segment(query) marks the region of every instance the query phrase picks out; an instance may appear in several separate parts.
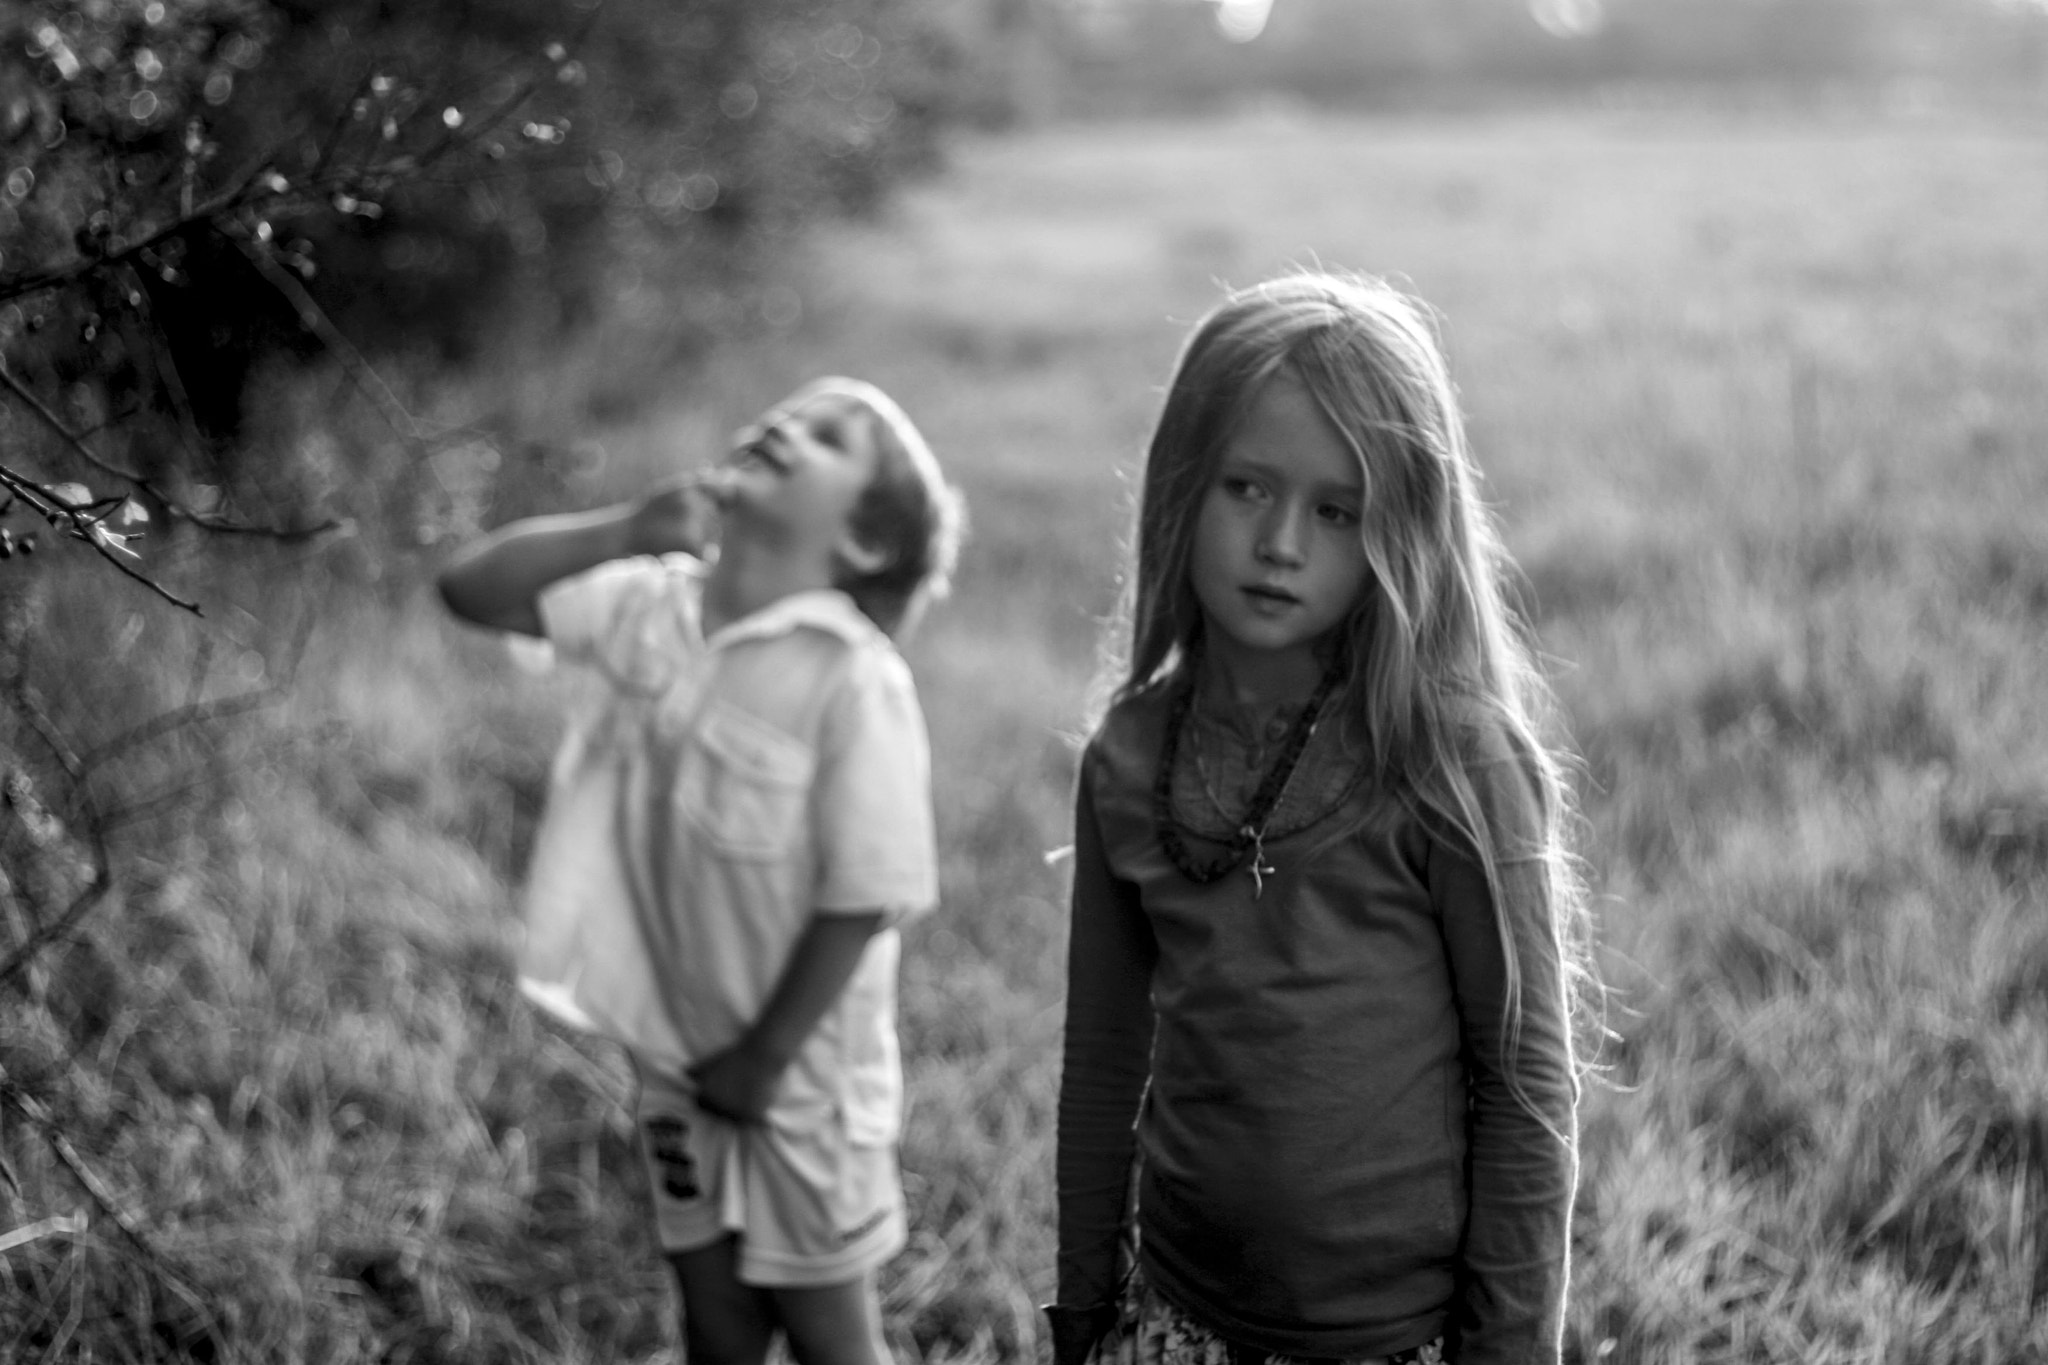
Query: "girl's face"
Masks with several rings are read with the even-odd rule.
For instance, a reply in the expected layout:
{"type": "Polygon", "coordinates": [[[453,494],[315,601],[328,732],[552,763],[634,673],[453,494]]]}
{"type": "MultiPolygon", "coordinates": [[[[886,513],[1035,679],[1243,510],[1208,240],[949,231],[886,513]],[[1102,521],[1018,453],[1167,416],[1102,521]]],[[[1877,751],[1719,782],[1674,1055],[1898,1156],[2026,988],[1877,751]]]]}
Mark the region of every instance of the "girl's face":
{"type": "Polygon", "coordinates": [[[1321,669],[1315,646],[1348,617],[1371,576],[1362,540],[1363,477],[1354,453],[1299,382],[1283,371],[1260,391],[1235,436],[1225,446],[1199,508],[1190,561],[1191,584],[1207,621],[1206,649],[1224,668],[1245,677],[1313,678],[1321,669]]]}

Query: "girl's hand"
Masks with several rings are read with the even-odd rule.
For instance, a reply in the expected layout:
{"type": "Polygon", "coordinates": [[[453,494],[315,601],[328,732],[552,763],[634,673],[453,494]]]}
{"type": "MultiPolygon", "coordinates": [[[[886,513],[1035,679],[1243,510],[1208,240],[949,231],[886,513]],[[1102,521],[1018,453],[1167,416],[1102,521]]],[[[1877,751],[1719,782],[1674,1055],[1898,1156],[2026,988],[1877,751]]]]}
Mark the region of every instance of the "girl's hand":
{"type": "Polygon", "coordinates": [[[634,553],[657,555],[679,551],[700,556],[713,539],[726,481],[718,469],[690,472],[655,484],[635,502],[628,521],[628,539],[634,553]]]}
{"type": "Polygon", "coordinates": [[[1085,1365],[1117,1322],[1118,1310],[1114,1303],[1078,1309],[1049,1303],[1043,1307],[1050,1329],[1053,1365],[1085,1365]]]}
{"type": "Polygon", "coordinates": [[[697,1088],[696,1103],[706,1111],[735,1122],[749,1124],[762,1121],[775,1095],[783,1066],[750,1047],[744,1039],[732,1047],[710,1057],[688,1070],[697,1088]]]}

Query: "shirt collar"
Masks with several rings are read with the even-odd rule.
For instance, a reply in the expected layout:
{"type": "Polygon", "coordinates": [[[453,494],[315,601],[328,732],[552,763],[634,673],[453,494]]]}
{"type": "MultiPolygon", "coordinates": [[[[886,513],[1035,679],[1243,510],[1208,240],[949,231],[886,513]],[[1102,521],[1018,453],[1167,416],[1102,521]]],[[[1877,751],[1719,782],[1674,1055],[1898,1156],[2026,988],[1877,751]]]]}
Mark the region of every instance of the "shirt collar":
{"type": "Polygon", "coordinates": [[[766,638],[808,627],[826,631],[854,644],[873,635],[879,630],[859,609],[850,595],[837,588],[807,590],[785,596],[746,616],[729,623],[710,636],[706,643],[719,648],[751,639],[766,638]]]}

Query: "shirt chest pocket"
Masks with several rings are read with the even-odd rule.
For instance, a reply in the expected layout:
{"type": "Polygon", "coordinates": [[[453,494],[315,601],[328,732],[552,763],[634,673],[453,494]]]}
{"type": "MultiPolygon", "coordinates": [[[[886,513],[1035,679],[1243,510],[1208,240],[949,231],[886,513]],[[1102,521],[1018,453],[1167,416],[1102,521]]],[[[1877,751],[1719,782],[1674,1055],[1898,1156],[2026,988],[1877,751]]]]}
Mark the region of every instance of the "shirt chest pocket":
{"type": "Polygon", "coordinates": [[[673,797],[677,810],[720,852],[735,859],[764,860],[785,857],[802,839],[815,760],[810,750],[796,739],[726,703],[714,700],[707,704],[680,756],[673,797]]]}

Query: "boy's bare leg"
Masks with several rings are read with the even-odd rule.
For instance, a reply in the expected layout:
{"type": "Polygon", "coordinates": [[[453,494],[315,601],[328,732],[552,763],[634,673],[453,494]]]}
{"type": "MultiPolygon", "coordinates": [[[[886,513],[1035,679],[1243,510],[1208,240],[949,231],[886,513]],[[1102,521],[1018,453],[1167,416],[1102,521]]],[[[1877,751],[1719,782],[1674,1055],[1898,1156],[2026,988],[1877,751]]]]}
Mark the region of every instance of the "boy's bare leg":
{"type": "Polygon", "coordinates": [[[771,1292],[796,1365],[891,1365],[892,1359],[884,1339],[879,1301],[872,1276],[837,1285],[799,1288],[776,1288],[771,1292]]]}
{"type": "Polygon", "coordinates": [[[769,1291],[742,1284],[737,1277],[737,1238],[728,1237],[709,1246],[669,1255],[683,1302],[685,1358],[692,1365],[763,1365],[774,1333],[776,1305],[769,1291]]]}

